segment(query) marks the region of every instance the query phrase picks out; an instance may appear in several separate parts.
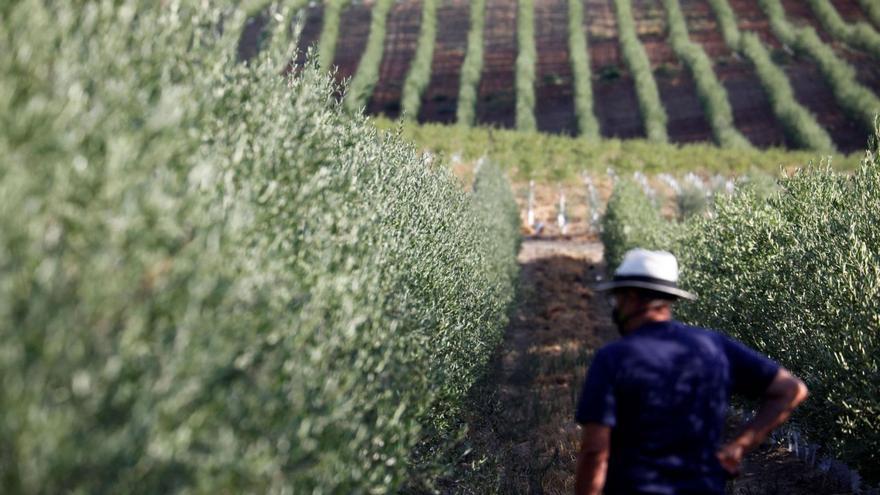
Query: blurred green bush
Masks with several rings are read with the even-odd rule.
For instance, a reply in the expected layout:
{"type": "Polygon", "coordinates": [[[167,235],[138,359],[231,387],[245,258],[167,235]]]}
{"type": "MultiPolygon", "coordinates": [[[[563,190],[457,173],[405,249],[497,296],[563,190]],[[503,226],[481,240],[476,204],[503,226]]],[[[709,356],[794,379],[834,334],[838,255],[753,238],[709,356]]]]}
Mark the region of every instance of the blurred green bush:
{"type": "Polygon", "coordinates": [[[364,118],[343,113],[331,77],[312,64],[290,77],[280,77],[292,54],[285,35],[292,12],[273,7],[270,46],[246,65],[236,63],[235,50],[244,16],[230,4],[13,0],[0,6],[0,37],[9,48],[0,55],[0,493],[382,493],[394,490],[407,475],[409,453],[426,429],[445,429],[497,344],[513,294],[517,223],[510,189],[495,167],[481,168],[473,195],[463,191],[449,171],[431,163],[397,136],[380,133],[364,118]]]}
{"type": "Polygon", "coordinates": [[[832,454],[858,468],[863,476],[874,481],[880,479],[880,322],[876,303],[880,291],[880,156],[874,143],[857,171],[850,175],[837,173],[827,164],[806,168],[780,181],[776,193],[760,180],[755,186],[748,185],[733,195],[717,195],[711,216],[692,215],[687,222],[667,225],[636,185],[622,181],[615,188],[603,220],[606,259],[613,270],[626,250],[638,246],[671,250],[680,258],[683,286],[699,295],[698,301],[682,303],[678,316],[687,321],[725,331],[783,364],[804,380],[812,391],[811,397],[796,413],[795,419],[813,441],[828,448],[832,454]]]}

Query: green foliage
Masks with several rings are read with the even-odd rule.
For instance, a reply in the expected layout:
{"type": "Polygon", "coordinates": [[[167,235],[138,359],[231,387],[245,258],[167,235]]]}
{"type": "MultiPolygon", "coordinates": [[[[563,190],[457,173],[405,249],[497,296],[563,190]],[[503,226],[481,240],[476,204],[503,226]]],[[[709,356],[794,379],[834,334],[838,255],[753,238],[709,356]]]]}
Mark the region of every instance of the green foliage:
{"type": "Polygon", "coordinates": [[[722,330],[780,362],[807,382],[813,396],[796,413],[797,424],[814,440],[873,480],[880,479],[880,422],[880,379],[880,324],[875,307],[880,293],[880,223],[876,217],[880,207],[880,156],[875,144],[858,170],[852,176],[834,172],[827,164],[802,170],[780,182],[780,191],[758,195],[765,185],[747,186],[734,195],[716,199],[712,216],[693,216],[687,223],[663,225],[660,216],[634,184],[619,183],[611,197],[603,221],[606,258],[613,270],[626,250],[638,246],[671,250],[681,259],[683,287],[700,295],[697,301],[684,303],[679,314],[685,321],[722,330]]]}
{"type": "Polygon", "coordinates": [[[841,459],[858,467],[864,476],[878,480],[880,462],[880,383],[877,372],[880,361],[880,322],[877,317],[876,304],[880,282],[880,226],[876,217],[880,202],[880,165],[875,152],[853,176],[839,175],[824,167],[808,169],[782,182],[783,194],[762,202],[750,194],[741,194],[716,206],[716,217],[693,225],[679,243],[685,285],[699,294],[701,299],[684,307],[684,315],[689,321],[721,329],[774,358],[805,380],[813,395],[798,412],[797,422],[811,437],[841,459]]]}
{"type": "Polygon", "coordinates": [[[534,28],[534,9],[533,0],[517,0],[517,30],[518,52],[516,62],[516,75],[515,79],[516,99],[516,129],[522,131],[535,131],[537,127],[535,117],[535,76],[537,56],[536,52],[534,28]]]}
{"type": "Polygon", "coordinates": [[[833,152],[835,148],[833,141],[827,132],[819,124],[813,115],[804,107],[797,102],[791,85],[785,72],[776,65],[765,47],[755,33],[744,33],[742,37],[742,53],[748,57],[752,62],[771,103],[774,113],[788,136],[792,141],[802,147],[813,150],[827,152],[833,152]]]}
{"type": "Polygon", "coordinates": [[[732,49],[736,51],[740,49],[741,35],[737,24],[737,20],[728,0],[708,0],[718,22],[721,32],[726,44],[732,49]]]}
{"type": "Polygon", "coordinates": [[[623,178],[615,184],[604,214],[601,221],[601,239],[605,250],[604,254],[609,273],[614,271],[621,262],[626,251],[636,247],[651,249],[669,249],[678,233],[677,225],[664,219],[657,208],[635,182],[623,178]]]}
{"type": "Polygon", "coordinates": [[[600,136],[599,124],[594,113],[592,85],[589,54],[586,37],[583,26],[584,20],[583,3],[579,0],[568,0],[568,33],[569,51],[572,65],[575,114],[578,122],[578,130],[580,135],[590,140],[598,140],[600,136]]]}
{"type": "Polygon", "coordinates": [[[468,34],[466,54],[461,68],[460,85],[457,110],[457,123],[472,127],[475,122],[475,115],[479,84],[483,65],[483,38],[485,18],[486,0],[471,0],[470,5],[470,28],[468,34]]]}
{"type": "Polygon", "coordinates": [[[821,127],[814,116],[796,100],[793,90],[785,72],[776,65],[767,49],[754,33],[741,33],[737,27],[736,18],[727,0],[708,0],[718,20],[725,41],[732,49],[747,57],[752,63],[771,104],[775,115],[790,140],[799,146],[812,150],[826,152],[833,152],[835,148],[833,141],[826,131],[821,127]]]}
{"type": "MultiPolygon", "coordinates": [[[[511,171],[518,180],[539,179],[580,183],[579,174],[585,171],[604,172],[609,166],[621,172],[700,172],[730,174],[747,172],[753,168],[776,174],[781,167],[790,168],[801,166],[814,158],[816,153],[778,149],[725,149],[706,143],[680,144],[661,144],[644,140],[628,140],[605,139],[592,142],[586,139],[535,132],[525,132],[478,127],[470,128],[453,125],[403,123],[402,128],[404,136],[421,148],[447,157],[458,155],[465,160],[474,161],[484,156],[511,171]]],[[[840,170],[855,170],[863,153],[854,153],[850,155],[835,154],[834,165],[840,170]]],[[[381,129],[396,129],[400,123],[383,118],[373,120],[381,129]]]]}
{"type": "Polygon", "coordinates": [[[366,47],[358,65],[356,73],[352,79],[345,98],[345,107],[352,112],[360,112],[367,104],[379,79],[379,72],[384,50],[385,35],[388,13],[394,4],[394,0],[377,0],[372,8],[370,29],[366,47]]]}
{"type": "Polygon", "coordinates": [[[436,41],[438,0],[424,0],[422,6],[422,13],[420,31],[416,51],[403,86],[402,97],[402,105],[403,115],[407,120],[417,120],[422,100],[422,96],[430,81],[434,47],[436,41]]]}
{"type": "Polygon", "coordinates": [[[833,4],[828,0],[807,0],[817,17],[830,34],[853,47],[863,49],[880,60],[880,34],[869,24],[862,22],[851,24],[844,21],[833,4]]]}
{"type": "Polygon", "coordinates": [[[235,62],[236,30],[245,17],[228,4],[182,1],[173,9],[156,2],[136,3],[16,0],[2,6],[0,37],[19,49],[0,52],[0,377],[0,492],[10,493],[391,493],[408,475],[408,457],[426,429],[444,429],[497,344],[513,294],[516,228],[510,192],[494,167],[481,169],[473,195],[463,191],[449,171],[425,162],[420,153],[394,135],[382,134],[363,117],[347,114],[335,100],[333,78],[313,64],[289,78],[279,77],[294,51],[283,42],[291,12],[273,8],[270,47],[245,65],[235,62]]]}
{"type": "Polygon", "coordinates": [[[860,122],[868,135],[873,129],[874,116],[880,111],[880,99],[869,90],[857,82],[855,70],[835,53],[833,49],[821,41],[812,27],[797,27],[786,21],[784,8],[779,0],[759,0],[759,3],[768,16],[774,33],[784,43],[807,55],[814,60],[830,87],[842,109],[852,118],[860,122]]]}
{"type": "Polygon", "coordinates": [[[874,26],[880,28],[880,4],[874,0],[859,0],[859,3],[863,9],[867,14],[874,24],[874,26]]]}
{"type": "Polygon", "coordinates": [[[693,76],[700,99],[713,132],[715,140],[721,147],[738,148],[751,148],[750,142],[735,128],[732,109],[729,102],[726,90],[716,77],[712,63],[701,46],[690,41],[686,22],[678,0],[663,0],[666,9],[669,28],[669,36],[672,47],[678,58],[685,63],[693,76]]]}
{"type": "Polygon", "coordinates": [[[328,0],[324,3],[323,20],[322,29],[320,34],[317,52],[317,59],[319,64],[323,67],[330,69],[333,64],[338,37],[341,12],[343,8],[348,2],[348,0],[328,0]]]}
{"type": "Polygon", "coordinates": [[[614,0],[619,32],[619,38],[624,60],[634,79],[636,92],[646,131],[647,138],[652,141],[664,143],[668,141],[667,128],[667,116],[660,99],[659,94],[648,57],[643,46],[640,41],[637,34],[630,0],[614,0]]]}

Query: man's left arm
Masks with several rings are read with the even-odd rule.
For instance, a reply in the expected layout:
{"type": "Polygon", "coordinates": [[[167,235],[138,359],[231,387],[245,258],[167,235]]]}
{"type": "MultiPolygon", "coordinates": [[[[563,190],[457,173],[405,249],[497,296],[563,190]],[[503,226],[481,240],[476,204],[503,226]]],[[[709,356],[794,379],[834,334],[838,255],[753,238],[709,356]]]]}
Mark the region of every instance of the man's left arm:
{"type": "Polygon", "coordinates": [[[588,423],[583,425],[582,432],[581,449],[578,458],[575,483],[575,495],[599,495],[604,487],[610,449],[610,427],[597,423],[588,423]]]}

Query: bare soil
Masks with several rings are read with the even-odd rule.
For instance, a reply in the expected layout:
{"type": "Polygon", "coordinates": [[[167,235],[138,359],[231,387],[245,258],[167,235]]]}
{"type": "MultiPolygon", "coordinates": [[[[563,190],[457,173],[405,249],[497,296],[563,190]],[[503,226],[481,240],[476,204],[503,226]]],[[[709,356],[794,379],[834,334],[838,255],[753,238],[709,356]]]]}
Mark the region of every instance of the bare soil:
{"type": "Polygon", "coordinates": [[[476,119],[478,124],[512,129],[515,125],[515,70],[517,51],[516,31],[517,5],[516,0],[487,0],[486,7],[484,33],[484,60],[478,92],[478,99],[476,107],[476,119]]]}
{"type": "Polygon", "coordinates": [[[468,0],[447,0],[438,5],[436,40],[432,64],[431,79],[423,97],[418,122],[434,122],[451,123],[455,121],[457,108],[461,66],[464,60],[467,46],[467,36],[470,25],[470,6],[468,0]]]}
{"type": "Polygon", "coordinates": [[[394,35],[385,37],[382,61],[380,67],[379,78],[367,108],[368,112],[372,114],[382,114],[390,118],[396,118],[400,115],[403,86],[416,50],[421,22],[422,2],[417,0],[412,2],[396,2],[390,11],[386,23],[386,31],[394,35]]]}

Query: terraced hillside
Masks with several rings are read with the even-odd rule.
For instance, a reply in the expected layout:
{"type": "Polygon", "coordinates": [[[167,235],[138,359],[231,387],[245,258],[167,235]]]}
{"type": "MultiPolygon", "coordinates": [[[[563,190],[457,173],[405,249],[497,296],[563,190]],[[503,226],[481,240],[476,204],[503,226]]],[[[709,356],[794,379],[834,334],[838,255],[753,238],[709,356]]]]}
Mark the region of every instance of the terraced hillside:
{"type": "MultiPolygon", "coordinates": [[[[880,37],[880,30],[859,0],[665,0],[580,0],[583,10],[583,37],[570,37],[570,0],[533,0],[533,23],[528,30],[538,54],[534,62],[535,120],[540,131],[578,135],[579,112],[591,112],[603,137],[632,138],[646,137],[678,143],[722,140],[717,136],[719,113],[727,105],[729,126],[756,148],[780,147],[849,152],[863,148],[870,132],[866,116],[880,111],[880,56],[873,46],[880,37]],[[589,63],[581,65],[582,80],[589,81],[593,106],[575,106],[576,81],[572,50],[581,50],[589,63]],[[670,34],[670,5],[680,5],[692,50],[685,54],[670,34]],[[837,12],[837,26],[818,11],[837,12]],[[658,124],[667,131],[650,136],[646,129],[656,128],[658,124]],[[710,62],[701,66],[692,61],[700,57],[710,62]],[[576,46],[572,39],[585,40],[585,46],[576,46]]],[[[487,0],[483,3],[458,0],[440,0],[429,16],[436,27],[429,36],[419,37],[425,20],[421,0],[398,0],[387,15],[379,77],[364,110],[371,114],[399,118],[404,84],[421,39],[434,41],[429,77],[422,86],[417,115],[408,116],[421,122],[455,123],[463,87],[461,76],[470,38],[480,40],[482,51],[467,63],[480,75],[473,89],[476,100],[464,99],[474,124],[507,128],[515,127],[518,67],[517,0],[487,0]],[[471,26],[471,20],[482,17],[482,26],[471,26]],[[485,8],[474,17],[474,4],[485,8]]],[[[374,0],[343,1],[337,26],[325,26],[337,18],[323,16],[326,2],[312,2],[304,8],[301,47],[318,45],[324,32],[338,35],[332,60],[339,82],[355,76],[368,38],[374,0]]],[[[259,41],[258,27],[253,27],[245,45],[259,41]]],[[[306,58],[301,53],[295,62],[301,65],[306,58]]],[[[256,50],[242,46],[242,55],[256,50]]]]}

